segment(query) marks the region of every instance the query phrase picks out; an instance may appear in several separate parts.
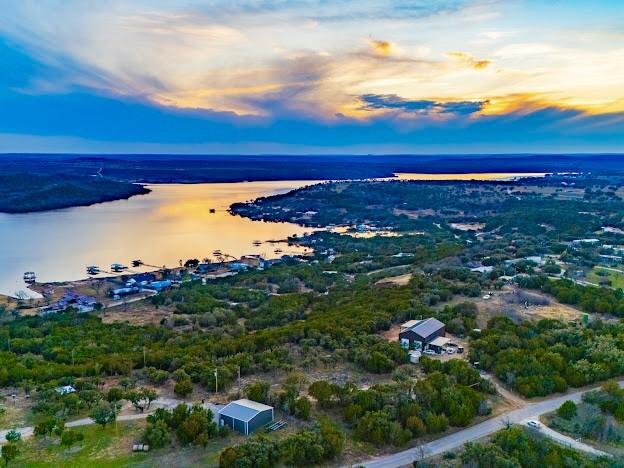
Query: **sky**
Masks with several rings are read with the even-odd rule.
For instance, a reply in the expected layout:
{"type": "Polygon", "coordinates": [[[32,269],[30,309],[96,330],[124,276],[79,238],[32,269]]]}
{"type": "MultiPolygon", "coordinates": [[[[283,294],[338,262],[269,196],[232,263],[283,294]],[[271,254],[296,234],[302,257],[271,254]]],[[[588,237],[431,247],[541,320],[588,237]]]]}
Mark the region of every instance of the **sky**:
{"type": "Polygon", "coordinates": [[[624,141],[624,3],[620,0],[343,0],[109,0],[0,0],[0,152],[161,153],[412,153],[623,152],[624,141]]]}

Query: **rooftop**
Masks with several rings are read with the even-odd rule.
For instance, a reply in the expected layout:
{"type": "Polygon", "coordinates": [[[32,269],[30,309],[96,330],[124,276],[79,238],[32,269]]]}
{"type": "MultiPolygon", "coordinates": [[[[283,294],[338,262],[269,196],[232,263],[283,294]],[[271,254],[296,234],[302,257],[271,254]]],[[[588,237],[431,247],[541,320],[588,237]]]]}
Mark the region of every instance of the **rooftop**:
{"type": "Polygon", "coordinates": [[[437,331],[441,328],[445,326],[442,322],[432,317],[417,322],[417,323],[409,328],[414,332],[423,337],[429,336],[437,331]]]}
{"type": "Polygon", "coordinates": [[[247,399],[242,399],[231,402],[220,410],[219,409],[219,414],[227,416],[244,421],[249,421],[259,413],[268,410],[274,409],[270,406],[247,399]]]}
{"type": "Polygon", "coordinates": [[[438,337],[428,344],[431,346],[443,347],[451,341],[449,338],[443,337],[438,337]]]}

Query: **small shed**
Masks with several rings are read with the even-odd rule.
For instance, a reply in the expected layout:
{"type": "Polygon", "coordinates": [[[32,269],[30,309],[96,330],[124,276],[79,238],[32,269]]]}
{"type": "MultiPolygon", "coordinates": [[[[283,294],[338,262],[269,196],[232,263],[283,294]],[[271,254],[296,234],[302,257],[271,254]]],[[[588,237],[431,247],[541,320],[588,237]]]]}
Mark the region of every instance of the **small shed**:
{"type": "Polygon", "coordinates": [[[66,386],[57,387],[55,390],[58,394],[63,395],[71,394],[76,392],[75,388],[71,385],[64,385],[66,386]]]}
{"type": "Polygon", "coordinates": [[[273,407],[247,399],[242,399],[231,402],[218,411],[219,426],[228,426],[233,430],[243,434],[248,435],[267,424],[273,421],[274,412],[273,407]]]}
{"type": "Polygon", "coordinates": [[[431,341],[428,345],[428,347],[433,350],[437,353],[442,353],[447,345],[450,341],[450,339],[445,337],[438,337],[431,341]]]}

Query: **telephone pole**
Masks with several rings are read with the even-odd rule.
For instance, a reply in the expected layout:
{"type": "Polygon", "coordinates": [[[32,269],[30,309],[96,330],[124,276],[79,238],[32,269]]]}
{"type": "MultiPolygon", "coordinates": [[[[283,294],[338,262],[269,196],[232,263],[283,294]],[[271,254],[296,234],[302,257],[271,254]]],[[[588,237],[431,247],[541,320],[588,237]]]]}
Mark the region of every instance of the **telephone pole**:
{"type": "Polygon", "coordinates": [[[215,368],[214,374],[215,378],[215,393],[218,393],[218,368],[215,368]]]}

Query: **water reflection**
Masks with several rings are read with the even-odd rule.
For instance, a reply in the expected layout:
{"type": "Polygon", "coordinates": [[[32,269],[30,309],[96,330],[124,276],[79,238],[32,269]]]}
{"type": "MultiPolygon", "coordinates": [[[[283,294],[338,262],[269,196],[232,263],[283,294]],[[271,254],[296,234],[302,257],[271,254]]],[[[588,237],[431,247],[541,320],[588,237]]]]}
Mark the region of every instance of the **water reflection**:
{"type": "Polygon", "coordinates": [[[268,258],[302,251],[295,247],[280,245],[284,253],[276,254],[277,245],[263,241],[284,239],[293,234],[300,235],[310,230],[294,224],[261,222],[230,215],[227,210],[232,203],[285,192],[311,183],[304,181],[237,183],[184,185],[154,185],[150,194],[102,204],[40,213],[18,214],[0,214],[0,293],[12,295],[25,287],[21,277],[25,271],[35,271],[39,281],[63,281],[84,278],[86,265],[98,265],[107,270],[114,261],[128,265],[132,259],[142,259],[146,264],[176,266],[180,259],[211,257],[214,249],[238,257],[244,254],[261,254],[268,258]],[[252,244],[256,239],[264,242],[258,246],[252,244]]]}

